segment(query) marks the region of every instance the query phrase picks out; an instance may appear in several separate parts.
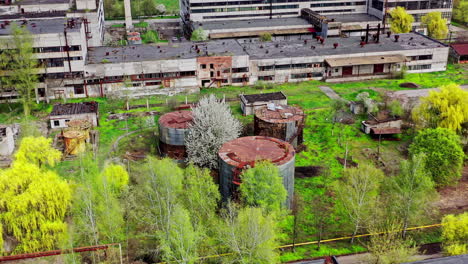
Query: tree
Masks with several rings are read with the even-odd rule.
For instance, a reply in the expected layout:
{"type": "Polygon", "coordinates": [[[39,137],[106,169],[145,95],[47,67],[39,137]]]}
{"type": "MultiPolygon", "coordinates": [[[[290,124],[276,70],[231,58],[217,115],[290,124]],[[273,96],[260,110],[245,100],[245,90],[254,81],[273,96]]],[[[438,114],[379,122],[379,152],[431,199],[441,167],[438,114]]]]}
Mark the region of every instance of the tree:
{"type": "Polygon", "coordinates": [[[433,128],[440,127],[449,129],[456,132],[461,132],[463,124],[468,122],[468,91],[465,91],[455,84],[449,84],[440,88],[440,91],[435,92],[431,91],[427,97],[423,97],[419,106],[414,109],[412,113],[412,117],[418,128],[433,128]]]}
{"type": "Polygon", "coordinates": [[[442,242],[444,254],[449,255],[455,255],[468,254],[468,243],[467,245],[468,237],[468,211],[458,215],[447,215],[443,218],[442,223],[442,242]]]}
{"type": "Polygon", "coordinates": [[[156,5],[154,1],[155,0],[143,0],[142,5],[144,8],[142,9],[142,13],[146,16],[150,16],[158,14],[158,9],[157,11],[156,5]]]}
{"type": "Polygon", "coordinates": [[[263,210],[259,208],[246,207],[238,210],[230,203],[224,215],[224,225],[220,227],[219,239],[222,245],[225,245],[233,254],[227,257],[234,263],[266,263],[278,263],[279,261],[276,249],[277,243],[276,239],[277,235],[276,227],[273,215],[263,215],[263,210]]]}
{"type": "MultiPolygon", "coordinates": [[[[0,237],[8,237],[13,238],[17,245],[9,245],[13,249],[4,249],[13,254],[55,249],[66,230],[65,215],[69,207],[71,198],[71,191],[68,183],[61,179],[55,172],[39,167],[35,159],[21,159],[16,158],[11,168],[4,170],[0,170],[0,214],[0,237]]],[[[25,145],[29,142],[22,140],[20,150],[25,150],[25,145]]],[[[2,252],[3,244],[0,244],[0,253],[2,252]]]]}
{"type": "Polygon", "coordinates": [[[468,24],[468,1],[466,0],[457,0],[459,1],[454,1],[453,10],[453,19],[462,23],[467,24],[468,24]]]}
{"type": "Polygon", "coordinates": [[[374,207],[379,191],[380,184],[384,176],[382,171],[370,165],[365,164],[355,168],[347,169],[344,174],[343,182],[337,183],[335,189],[338,203],[350,220],[353,226],[352,242],[354,242],[354,238],[358,231],[362,228],[369,217],[374,207]]]}
{"type": "Polygon", "coordinates": [[[108,185],[111,190],[112,191],[118,194],[120,194],[127,186],[129,182],[129,176],[127,172],[123,166],[116,164],[109,164],[109,165],[105,167],[102,173],[103,183],[104,181],[106,185],[108,185]]]}
{"type": "Polygon", "coordinates": [[[278,167],[270,162],[266,161],[257,163],[255,167],[245,170],[241,175],[242,182],[240,188],[241,198],[247,206],[255,207],[259,207],[269,212],[278,212],[286,203],[287,192],[283,185],[283,181],[280,175],[278,167]]]}
{"type": "Polygon", "coordinates": [[[403,115],[404,112],[401,103],[397,100],[392,100],[389,105],[389,109],[394,117],[398,117],[403,115]]]}
{"type": "Polygon", "coordinates": [[[207,169],[201,169],[191,164],[184,170],[184,195],[183,202],[190,213],[193,224],[197,227],[201,225],[208,227],[214,218],[220,198],[218,187],[214,182],[209,170],[207,169]]]}
{"type": "Polygon", "coordinates": [[[195,29],[192,33],[190,40],[193,41],[204,41],[208,40],[208,34],[202,27],[198,27],[200,28],[195,29]]]}
{"type": "Polygon", "coordinates": [[[166,8],[164,4],[158,4],[156,7],[156,11],[157,11],[159,15],[163,15],[166,11],[166,8]]]}
{"type": "Polygon", "coordinates": [[[198,233],[194,229],[191,223],[189,212],[181,206],[176,206],[174,211],[173,218],[170,223],[167,236],[161,238],[161,246],[164,256],[165,261],[180,263],[194,263],[197,257],[197,243],[199,239],[198,233]]]}
{"type": "Polygon", "coordinates": [[[390,30],[394,33],[407,33],[411,31],[414,20],[413,16],[407,13],[404,7],[397,7],[392,10],[389,13],[391,19],[390,20],[390,30]]]}
{"type": "Polygon", "coordinates": [[[49,138],[39,137],[26,137],[21,140],[19,148],[15,155],[15,161],[23,163],[30,163],[35,165],[41,168],[45,165],[54,166],[60,159],[62,155],[61,152],[55,149],[51,145],[53,140],[49,138]]]}
{"type": "Polygon", "coordinates": [[[29,117],[30,113],[31,105],[35,97],[34,92],[38,84],[38,78],[37,71],[39,66],[38,61],[34,55],[33,50],[33,38],[30,32],[25,27],[19,27],[15,22],[11,26],[11,30],[12,38],[2,40],[0,43],[0,48],[3,52],[0,55],[0,74],[2,86],[13,88],[16,90],[19,95],[22,104],[25,117],[29,117]]]}
{"type": "Polygon", "coordinates": [[[390,181],[390,194],[392,203],[396,213],[401,219],[403,227],[403,237],[405,236],[409,223],[418,222],[422,216],[429,208],[431,203],[437,196],[431,176],[425,171],[424,162],[424,154],[415,155],[410,161],[401,161],[401,167],[400,174],[394,177],[390,181]]]}
{"type": "Polygon", "coordinates": [[[186,138],[186,145],[189,161],[197,165],[214,169],[218,167],[218,152],[221,146],[226,142],[235,139],[240,135],[241,125],[239,121],[233,116],[229,105],[217,100],[214,94],[201,99],[196,107],[192,109],[193,115],[193,121],[189,128],[186,138]]]}
{"type": "Polygon", "coordinates": [[[441,186],[452,184],[456,182],[461,176],[461,170],[463,165],[464,153],[460,144],[460,139],[458,135],[446,128],[438,128],[434,129],[426,129],[419,132],[412,143],[409,148],[409,152],[412,156],[424,153],[426,156],[424,167],[426,171],[432,178],[436,185],[441,186]]]}
{"type": "Polygon", "coordinates": [[[419,252],[412,241],[401,237],[398,231],[401,225],[397,222],[386,219],[384,216],[382,223],[374,223],[377,221],[373,221],[369,228],[369,233],[380,233],[380,235],[376,235],[370,236],[369,243],[367,244],[367,248],[370,254],[365,256],[365,263],[376,264],[385,264],[404,263],[413,261],[413,256],[419,252]]]}
{"type": "Polygon", "coordinates": [[[259,41],[266,42],[271,41],[272,39],[272,35],[269,33],[264,33],[262,34],[261,34],[259,39],[261,40],[259,41]]]}
{"type": "Polygon", "coordinates": [[[448,32],[447,19],[442,18],[441,12],[431,12],[421,18],[422,23],[427,27],[429,37],[437,39],[445,39],[447,36],[448,32]]]}

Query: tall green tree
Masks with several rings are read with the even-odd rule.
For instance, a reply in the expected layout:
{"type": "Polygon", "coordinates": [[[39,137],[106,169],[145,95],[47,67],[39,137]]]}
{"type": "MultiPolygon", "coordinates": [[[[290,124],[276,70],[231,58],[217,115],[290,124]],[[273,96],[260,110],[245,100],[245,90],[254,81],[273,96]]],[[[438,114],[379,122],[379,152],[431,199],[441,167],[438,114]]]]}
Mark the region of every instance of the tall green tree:
{"type": "Polygon", "coordinates": [[[421,18],[423,25],[425,25],[428,31],[428,35],[433,38],[438,39],[444,39],[447,37],[448,31],[448,25],[447,19],[442,18],[442,16],[441,12],[431,12],[421,18]]]}
{"type": "Polygon", "coordinates": [[[458,133],[461,132],[463,124],[468,123],[468,91],[463,90],[459,85],[453,84],[441,86],[440,91],[431,91],[427,97],[422,97],[420,105],[415,108],[412,113],[412,117],[418,128],[433,128],[440,127],[449,129],[458,133]]]}
{"type": "Polygon", "coordinates": [[[2,86],[7,87],[14,88],[19,95],[22,104],[25,117],[30,117],[31,105],[35,98],[35,90],[38,84],[38,76],[37,74],[39,65],[37,60],[33,53],[33,38],[31,34],[26,28],[18,26],[15,22],[10,26],[12,38],[4,39],[0,42],[0,48],[3,52],[0,55],[0,74],[2,86]]]}
{"type": "MultiPolygon", "coordinates": [[[[2,249],[4,244],[0,244],[0,253],[22,253],[38,251],[49,250],[56,248],[66,229],[65,215],[70,205],[71,195],[71,191],[68,183],[63,180],[54,172],[38,165],[35,159],[28,159],[16,158],[11,168],[4,170],[0,170],[0,231],[1,229],[0,237],[12,237],[19,243],[11,249],[2,249]]],[[[22,146],[28,142],[23,140],[19,150],[26,148],[22,146]]],[[[52,148],[49,143],[48,149],[52,148]]]]}
{"type": "Polygon", "coordinates": [[[410,32],[412,28],[412,24],[414,21],[414,17],[406,12],[405,8],[401,7],[397,7],[395,8],[389,12],[390,18],[390,30],[394,33],[406,33],[410,32]]]}
{"type": "Polygon", "coordinates": [[[468,254],[468,212],[457,215],[447,215],[443,218],[442,223],[442,240],[443,250],[445,255],[455,255],[468,254]]]}
{"type": "Polygon", "coordinates": [[[365,227],[365,224],[371,215],[372,211],[375,207],[375,205],[379,192],[380,185],[384,176],[382,171],[368,164],[364,164],[356,168],[347,169],[344,174],[343,181],[336,184],[335,189],[336,192],[338,205],[349,219],[352,224],[353,230],[352,238],[351,242],[354,242],[354,238],[358,231],[365,227]]]}
{"type": "Polygon", "coordinates": [[[408,225],[412,223],[417,223],[424,214],[428,212],[432,201],[437,198],[437,192],[435,191],[434,184],[430,175],[426,172],[424,164],[425,162],[425,158],[424,154],[415,155],[410,161],[401,161],[401,167],[400,174],[390,179],[390,195],[393,207],[395,208],[395,212],[401,219],[403,227],[403,236],[405,236],[408,225]]]}
{"type": "Polygon", "coordinates": [[[455,0],[453,6],[453,19],[459,22],[466,24],[468,24],[468,0],[455,0]]]}
{"type": "Polygon", "coordinates": [[[229,205],[224,215],[224,225],[220,227],[219,236],[222,245],[225,245],[233,255],[227,257],[231,263],[266,263],[279,263],[278,253],[276,249],[277,245],[277,229],[274,216],[270,215],[265,215],[261,208],[246,207],[241,209],[236,209],[233,205],[229,205]]]}
{"type": "Polygon", "coordinates": [[[464,153],[460,144],[460,140],[459,136],[449,129],[443,128],[437,128],[435,129],[427,129],[419,131],[412,144],[410,145],[409,150],[410,155],[417,155],[423,153],[426,155],[424,166],[426,171],[432,178],[436,185],[441,186],[453,184],[461,177],[461,170],[463,165],[464,153]]]}
{"type": "Polygon", "coordinates": [[[192,33],[190,40],[195,41],[204,41],[208,40],[208,34],[202,27],[198,27],[200,28],[195,29],[192,33]]]}
{"type": "Polygon", "coordinates": [[[279,173],[278,167],[267,161],[257,163],[255,167],[245,170],[241,175],[242,182],[240,186],[241,197],[247,206],[264,208],[268,212],[278,212],[285,205],[287,194],[287,192],[283,184],[283,180],[279,173]]]}

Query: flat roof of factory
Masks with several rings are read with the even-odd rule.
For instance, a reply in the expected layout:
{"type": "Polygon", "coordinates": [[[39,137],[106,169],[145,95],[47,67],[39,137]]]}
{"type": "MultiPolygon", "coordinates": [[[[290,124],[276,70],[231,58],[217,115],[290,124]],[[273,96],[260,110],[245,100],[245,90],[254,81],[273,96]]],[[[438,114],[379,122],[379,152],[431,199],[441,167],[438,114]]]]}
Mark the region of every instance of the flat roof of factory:
{"type": "MultiPolygon", "coordinates": [[[[26,24],[22,21],[12,21],[9,25],[5,25],[5,28],[0,28],[0,35],[11,35],[11,27],[12,23],[16,23],[19,25],[26,25],[27,30],[34,34],[42,34],[59,33],[63,33],[67,22],[66,18],[54,18],[52,19],[48,19],[26,20],[26,24]]],[[[81,25],[81,20],[78,19],[74,19],[75,23],[73,28],[67,28],[67,32],[76,32],[80,31],[81,25]]],[[[0,21],[0,24],[4,24],[4,21],[0,21]]]]}
{"type": "Polygon", "coordinates": [[[138,45],[118,47],[100,47],[90,48],[87,63],[92,64],[149,61],[155,60],[188,59],[199,57],[216,56],[236,56],[249,55],[251,59],[272,59],[292,57],[305,57],[363,53],[394,51],[443,47],[447,47],[446,45],[418,33],[408,33],[404,34],[399,34],[399,41],[395,42],[394,35],[389,38],[385,35],[381,34],[379,43],[374,43],[371,36],[369,42],[364,47],[360,47],[361,37],[337,38],[330,38],[326,39],[323,45],[315,40],[287,40],[264,42],[252,41],[249,39],[233,39],[213,40],[206,42],[183,42],[175,44],[164,45],[138,45]],[[334,43],[338,43],[338,47],[334,49],[334,43]]]}
{"type": "Polygon", "coordinates": [[[348,14],[330,15],[326,15],[327,19],[335,19],[335,21],[345,23],[360,22],[379,21],[380,21],[380,19],[374,16],[368,14],[362,13],[361,14],[357,13],[358,14],[348,14]]]}
{"type": "Polygon", "coordinates": [[[312,25],[307,21],[299,17],[289,17],[289,18],[255,19],[236,20],[218,21],[212,21],[194,22],[194,27],[197,28],[201,27],[206,30],[216,30],[220,29],[224,30],[231,29],[260,28],[270,27],[287,26],[293,26],[312,27],[312,25]]]}
{"type": "Polygon", "coordinates": [[[69,4],[70,1],[68,0],[22,0],[17,2],[14,4],[23,5],[34,5],[51,4],[69,4]]]}

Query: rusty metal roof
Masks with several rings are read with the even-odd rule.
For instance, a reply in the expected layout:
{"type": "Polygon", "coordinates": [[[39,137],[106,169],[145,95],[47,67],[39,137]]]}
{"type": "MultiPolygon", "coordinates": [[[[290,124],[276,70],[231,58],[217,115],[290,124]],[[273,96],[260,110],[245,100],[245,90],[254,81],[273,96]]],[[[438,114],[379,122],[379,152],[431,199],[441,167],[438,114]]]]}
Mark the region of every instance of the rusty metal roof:
{"type": "Polygon", "coordinates": [[[166,113],[159,118],[159,122],[160,126],[162,126],[181,129],[186,128],[188,128],[189,124],[192,122],[193,118],[192,111],[176,111],[174,112],[166,113]]]}
{"type": "Polygon", "coordinates": [[[242,163],[264,160],[268,160],[277,165],[282,165],[294,158],[295,152],[293,146],[286,142],[276,138],[259,136],[249,136],[247,137],[241,137],[225,143],[220,149],[218,153],[220,158],[232,166],[237,166],[242,163]]]}
{"type": "Polygon", "coordinates": [[[388,127],[384,128],[371,128],[372,133],[377,135],[382,134],[382,135],[389,134],[399,134],[401,133],[401,129],[396,127],[388,127]]]}
{"type": "Polygon", "coordinates": [[[304,112],[299,108],[291,106],[285,105],[275,105],[275,110],[270,109],[266,106],[259,109],[255,112],[255,116],[260,119],[266,122],[273,123],[287,123],[302,120],[304,116],[304,112]]]}
{"type": "Polygon", "coordinates": [[[262,102],[267,102],[273,100],[283,100],[288,98],[281,92],[275,92],[273,93],[251,94],[247,95],[241,95],[241,98],[244,98],[247,103],[262,102]]]}
{"type": "Polygon", "coordinates": [[[98,103],[94,101],[90,101],[92,102],[71,103],[61,104],[57,104],[53,106],[53,109],[49,116],[71,115],[77,114],[94,113],[98,114],[98,103]]]}

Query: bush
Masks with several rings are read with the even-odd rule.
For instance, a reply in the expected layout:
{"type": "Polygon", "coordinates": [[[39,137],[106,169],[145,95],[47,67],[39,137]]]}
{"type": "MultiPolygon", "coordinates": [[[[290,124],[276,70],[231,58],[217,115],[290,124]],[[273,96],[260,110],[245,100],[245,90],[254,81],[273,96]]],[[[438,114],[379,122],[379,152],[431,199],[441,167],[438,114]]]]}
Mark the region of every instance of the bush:
{"type": "Polygon", "coordinates": [[[275,85],[274,84],[274,83],[267,82],[263,81],[256,81],[253,87],[256,89],[262,90],[267,89],[273,89],[275,85]]]}
{"type": "Polygon", "coordinates": [[[460,144],[460,137],[454,132],[445,128],[437,128],[435,129],[427,129],[420,131],[409,148],[410,155],[417,155],[421,153],[426,154],[425,167],[426,171],[431,175],[435,183],[440,186],[448,185],[456,183],[461,177],[461,171],[464,157],[464,153],[460,144]]]}
{"type": "Polygon", "coordinates": [[[264,42],[271,41],[272,39],[272,35],[269,33],[264,33],[260,35],[260,41],[264,42]]]}
{"type": "Polygon", "coordinates": [[[208,33],[201,27],[192,32],[191,39],[193,41],[206,41],[208,38],[208,33]]]}
{"type": "Polygon", "coordinates": [[[454,215],[448,215],[443,218],[442,225],[443,223],[442,230],[443,248],[444,254],[449,255],[459,255],[468,253],[468,247],[467,243],[468,239],[468,212],[456,216],[454,215]]]}

